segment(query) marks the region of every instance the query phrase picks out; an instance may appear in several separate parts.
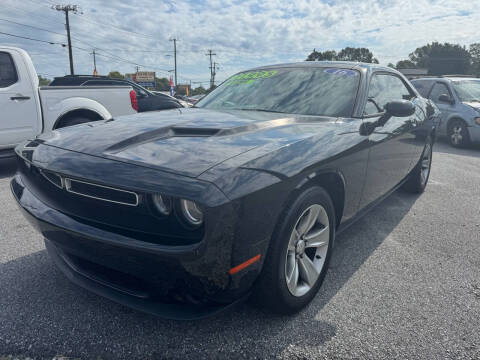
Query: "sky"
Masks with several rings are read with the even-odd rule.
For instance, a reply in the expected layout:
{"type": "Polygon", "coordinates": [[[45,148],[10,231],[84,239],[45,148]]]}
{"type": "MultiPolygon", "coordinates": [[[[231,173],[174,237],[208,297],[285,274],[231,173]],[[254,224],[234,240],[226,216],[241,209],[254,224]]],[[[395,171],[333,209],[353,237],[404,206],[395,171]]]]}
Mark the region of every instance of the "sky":
{"type": "MultiPolygon", "coordinates": [[[[75,74],[91,74],[93,70],[92,50],[96,48],[97,69],[101,75],[111,71],[134,72],[137,65],[144,71],[155,71],[158,77],[168,76],[174,67],[172,38],[177,38],[177,69],[178,83],[192,82],[194,86],[207,86],[210,76],[208,50],[216,54],[213,59],[218,65],[216,81],[222,81],[236,72],[257,66],[288,62],[303,61],[314,48],[318,51],[331,49],[340,50],[347,46],[369,48],[382,64],[394,63],[405,58],[418,47],[433,41],[458,43],[466,46],[479,40],[480,11],[476,0],[305,0],[291,1],[269,0],[262,1],[218,0],[148,0],[124,1],[79,0],[72,3],[79,6],[80,12],[70,15],[75,74]]],[[[69,73],[68,50],[59,44],[67,44],[64,13],[51,9],[53,4],[67,4],[51,0],[0,0],[0,32],[57,43],[51,44],[12,37],[0,34],[0,45],[18,46],[29,52],[38,72],[45,77],[61,76],[69,73]]]]}

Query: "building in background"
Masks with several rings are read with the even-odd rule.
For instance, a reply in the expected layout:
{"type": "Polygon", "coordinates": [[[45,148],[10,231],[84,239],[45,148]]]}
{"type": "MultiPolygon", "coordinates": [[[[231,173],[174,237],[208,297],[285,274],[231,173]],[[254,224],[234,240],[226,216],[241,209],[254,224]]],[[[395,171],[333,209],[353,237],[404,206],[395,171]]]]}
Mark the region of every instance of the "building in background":
{"type": "Polygon", "coordinates": [[[422,77],[428,75],[428,69],[418,68],[406,68],[402,69],[398,69],[403,75],[409,79],[412,79],[418,77],[422,77]]]}
{"type": "Polygon", "coordinates": [[[176,88],[176,93],[180,95],[184,95],[189,96],[191,92],[191,89],[189,84],[178,84],[176,88]]]}

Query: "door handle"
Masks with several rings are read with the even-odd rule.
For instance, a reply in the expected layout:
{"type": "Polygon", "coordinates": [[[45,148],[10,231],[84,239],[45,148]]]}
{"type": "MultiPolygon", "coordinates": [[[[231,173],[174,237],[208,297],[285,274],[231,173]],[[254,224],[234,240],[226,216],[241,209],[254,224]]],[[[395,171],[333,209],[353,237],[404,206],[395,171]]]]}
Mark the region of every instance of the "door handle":
{"type": "Polygon", "coordinates": [[[10,100],[14,101],[18,101],[29,100],[30,98],[29,96],[25,96],[17,95],[19,96],[14,96],[10,97],[10,100]]]}

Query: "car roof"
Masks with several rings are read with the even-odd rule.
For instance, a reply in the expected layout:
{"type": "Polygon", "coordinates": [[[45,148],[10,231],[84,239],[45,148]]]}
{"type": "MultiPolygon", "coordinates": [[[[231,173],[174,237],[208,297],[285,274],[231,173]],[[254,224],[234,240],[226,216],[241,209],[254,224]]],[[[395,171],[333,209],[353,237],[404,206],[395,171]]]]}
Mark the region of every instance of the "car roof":
{"type": "Polygon", "coordinates": [[[265,66],[257,67],[250,70],[255,70],[266,69],[274,67],[276,68],[301,67],[309,68],[316,67],[329,67],[347,69],[359,69],[359,68],[375,70],[390,71],[394,73],[398,73],[398,71],[389,67],[377,64],[369,63],[346,61],[302,61],[304,62],[288,63],[284,63],[265,66]]]}
{"type": "Polygon", "coordinates": [[[445,81],[453,81],[472,80],[480,80],[480,79],[472,76],[473,77],[457,76],[451,76],[445,75],[447,76],[435,77],[430,77],[416,78],[411,80],[412,82],[419,81],[440,81],[438,82],[445,81]]]}

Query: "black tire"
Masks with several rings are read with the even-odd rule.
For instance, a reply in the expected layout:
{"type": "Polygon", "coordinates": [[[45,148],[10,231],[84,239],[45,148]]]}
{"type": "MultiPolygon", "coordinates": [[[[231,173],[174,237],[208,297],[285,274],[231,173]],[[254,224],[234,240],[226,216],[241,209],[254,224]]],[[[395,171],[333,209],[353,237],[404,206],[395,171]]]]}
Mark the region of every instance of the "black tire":
{"type": "Polygon", "coordinates": [[[448,125],[447,134],[449,143],[454,147],[462,148],[466,147],[470,145],[470,137],[468,129],[465,122],[460,119],[453,119],[448,125]]]}
{"type": "Polygon", "coordinates": [[[335,212],[332,200],[327,192],[322,187],[311,187],[300,194],[283,212],[273,234],[262,271],[254,287],[253,298],[254,302],[272,312],[283,314],[291,314],[297,312],[306,306],[315,296],[322,284],[327,271],[332,251],[333,242],[335,237],[335,212]],[[328,216],[329,230],[328,246],[323,266],[314,285],[303,296],[294,296],[287,287],[286,273],[287,249],[290,238],[294,228],[305,211],[316,204],[321,205],[328,216]]]}
{"type": "Polygon", "coordinates": [[[411,172],[407,181],[403,187],[404,190],[411,193],[422,193],[425,189],[427,185],[430,173],[433,154],[433,143],[430,137],[426,139],[426,144],[422,153],[422,155],[419,161],[415,167],[411,172]]]}
{"type": "Polygon", "coordinates": [[[70,118],[62,119],[55,128],[56,129],[58,129],[71,126],[85,123],[89,122],[94,121],[94,120],[84,117],[74,117],[70,118]]]}

